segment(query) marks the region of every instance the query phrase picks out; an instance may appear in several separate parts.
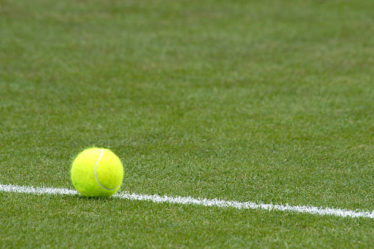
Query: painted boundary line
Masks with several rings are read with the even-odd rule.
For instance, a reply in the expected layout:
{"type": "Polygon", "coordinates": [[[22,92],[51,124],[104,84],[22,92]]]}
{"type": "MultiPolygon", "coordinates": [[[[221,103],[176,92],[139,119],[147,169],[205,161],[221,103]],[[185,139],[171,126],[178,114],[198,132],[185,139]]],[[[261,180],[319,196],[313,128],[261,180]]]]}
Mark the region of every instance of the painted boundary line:
{"type": "MultiPolygon", "coordinates": [[[[283,205],[271,204],[267,204],[250,202],[227,201],[216,199],[209,199],[186,197],[174,197],[154,195],[139,194],[122,192],[114,195],[113,198],[142,201],[147,201],[157,203],[166,203],[188,205],[197,205],[209,207],[231,208],[240,209],[265,210],[272,211],[292,212],[319,215],[326,215],[342,217],[360,218],[367,218],[374,219],[374,211],[347,210],[343,209],[326,208],[310,206],[291,206],[287,204],[283,205]]],[[[57,195],[77,195],[78,193],[74,190],[59,188],[32,187],[12,185],[0,185],[0,192],[19,193],[42,195],[44,194],[57,195]]]]}

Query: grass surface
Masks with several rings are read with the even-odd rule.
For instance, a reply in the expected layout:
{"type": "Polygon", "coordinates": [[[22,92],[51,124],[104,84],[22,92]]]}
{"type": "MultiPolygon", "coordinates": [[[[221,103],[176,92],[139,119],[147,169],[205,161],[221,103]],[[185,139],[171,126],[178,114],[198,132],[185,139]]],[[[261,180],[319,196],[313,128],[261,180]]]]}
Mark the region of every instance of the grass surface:
{"type": "MultiPolygon", "coordinates": [[[[139,193],[177,195],[248,201],[370,210],[374,209],[374,30],[374,2],[365,0],[351,1],[284,1],[276,0],[254,1],[168,1],[98,1],[0,0],[0,167],[0,183],[34,186],[71,187],[69,169],[72,158],[85,147],[96,145],[108,147],[118,154],[127,167],[123,190],[139,193]]],[[[0,193],[0,247],[77,248],[127,247],[136,248],[242,248],[255,247],[366,248],[372,246],[374,220],[350,219],[272,212],[209,208],[58,196],[34,196],[0,193]]]]}

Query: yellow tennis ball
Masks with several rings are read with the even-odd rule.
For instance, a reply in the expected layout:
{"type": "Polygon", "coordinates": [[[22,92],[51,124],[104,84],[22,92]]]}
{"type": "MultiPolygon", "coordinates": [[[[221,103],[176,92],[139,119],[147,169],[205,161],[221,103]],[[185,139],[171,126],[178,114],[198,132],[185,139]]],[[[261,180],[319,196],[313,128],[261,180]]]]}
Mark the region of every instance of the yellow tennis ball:
{"type": "Polygon", "coordinates": [[[82,195],[91,197],[110,196],[117,192],[120,188],[123,180],[124,172],[123,166],[119,158],[113,152],[108,149],[102,148],[88,148],[80,153],[73,161],[71,169],[71,180],[76,190],[82,195]]]}

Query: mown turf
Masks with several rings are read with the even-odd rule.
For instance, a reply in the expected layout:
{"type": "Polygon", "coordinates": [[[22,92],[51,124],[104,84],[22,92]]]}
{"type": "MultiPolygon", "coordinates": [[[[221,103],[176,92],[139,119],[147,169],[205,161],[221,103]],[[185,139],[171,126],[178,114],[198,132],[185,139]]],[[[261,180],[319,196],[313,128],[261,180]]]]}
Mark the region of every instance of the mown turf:
{"type": "MultiPolygon", "coordinates": [[[[71,188],[69,169],[72,158],[83,148],[94,145],[108,147],[118,154],[127,167],[123,189],[137,193],[179,195],[244,201],[268,202],[374,210],[374,20],[374,2],[365,0],[351,1],[288,1],[284,0],[244,1],[209,0],[205,1],[113,1],[92,0],[88,1],[0,0],[0,167],[0,183],[71,188]]],[[[115,200],[95,200],[72,197],[44,197],[0,193],[0,247],[56,247],[81,248],[120,247],[189,248],[304,247],[318,248],[371,247],[374,221],[362,219],[358,220],[272,212],[174,206],[115,200]]]]}
{"type": "Polygon", "coordinates": [[[163,248],[167,247],[174,248],[260,248],[312,247],[322,248],[326,247],[341,248],[368,247],[372,241],[374,234],[372,227],[373,221],[365,219],[344,219],[332,217],[321,217],[309,215],[297,215],[274,212],[225,209],[161,204],[150,204],[142,202],[128,202],[121,200],[97,200],[73,197],[30,196],[9,194],[4,194],[1,198],[2,203],[8,206],[14,206],[13,210],[1,206],[0,218],[9,222],[0,225],[2,232],[1,237],[2,245],[18,248],[26,246],[36,248],[48,248],[52,247],[61,248],[163,248]]]}

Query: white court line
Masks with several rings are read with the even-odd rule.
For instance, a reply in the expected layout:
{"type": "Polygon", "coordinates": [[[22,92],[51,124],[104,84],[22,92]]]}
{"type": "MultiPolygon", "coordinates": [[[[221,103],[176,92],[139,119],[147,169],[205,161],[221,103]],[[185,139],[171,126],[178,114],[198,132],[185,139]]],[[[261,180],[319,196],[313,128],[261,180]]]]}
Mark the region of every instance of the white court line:
{"type": "MultiPolygon", "coordinates": [[[[289,212],[304,213],[318,215],[325,215],[356,218],[367,218],[374,219],[374,211],[347,210],[341,209],[316,207],[312,206],[293,206],[286,204],[285,205],[269,204],[250,202],[227,201],[216,199],[209,199],[186,197],[174,197],[154,195],[139,194],[122,192],[114,195],[113,197],[121,199],[143,201],[148,201],[156,203],[167,203],[187,205],[197,205],[211,207],[246,209],[289,212]]],[[[43,194],[58,195],[75,195],[79,194],[75,190],[71,190],[62,188],[50,188],[32,187],[12,185],[0,185],[0,192],[21,193],[41,195],[43,194]]]]}

